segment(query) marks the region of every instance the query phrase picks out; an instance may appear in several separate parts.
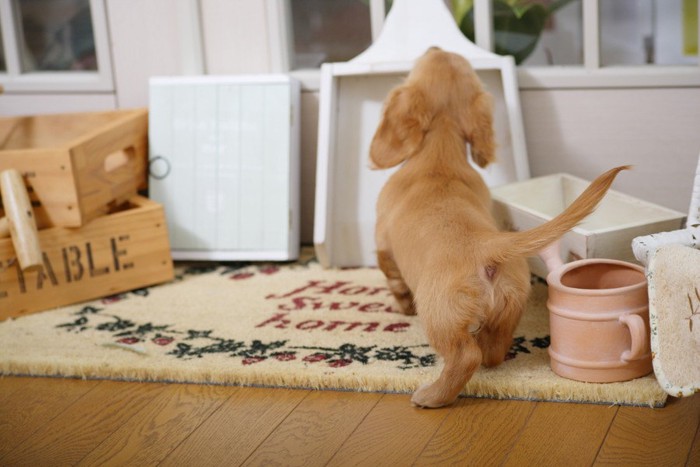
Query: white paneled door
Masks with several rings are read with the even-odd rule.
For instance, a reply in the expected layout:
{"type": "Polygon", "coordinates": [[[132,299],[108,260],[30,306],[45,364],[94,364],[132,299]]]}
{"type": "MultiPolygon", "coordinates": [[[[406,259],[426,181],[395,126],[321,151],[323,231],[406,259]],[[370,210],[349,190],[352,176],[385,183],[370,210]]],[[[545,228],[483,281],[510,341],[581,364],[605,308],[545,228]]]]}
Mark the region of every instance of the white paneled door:
{"type": "Polygon", "coordinates": [[[174,257],[178,259],[273,259],[280,260],[296,258],[299,246],[299,84],[291,78],[282,75],[180,78],[153,78],[150,83],[150,197],[164,203],[174,257]]]}

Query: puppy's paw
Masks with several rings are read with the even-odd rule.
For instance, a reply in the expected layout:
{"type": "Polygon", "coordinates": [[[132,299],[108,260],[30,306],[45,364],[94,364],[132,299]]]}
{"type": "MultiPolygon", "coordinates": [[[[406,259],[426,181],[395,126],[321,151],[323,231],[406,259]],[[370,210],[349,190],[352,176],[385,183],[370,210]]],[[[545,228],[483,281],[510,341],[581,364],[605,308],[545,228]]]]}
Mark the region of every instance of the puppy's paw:
{"type": "Polygon", "coordinates": [[[416,407],[423,408],[437,408],[449,405],[454,401],[454,399],[448,400],[438,395],[440,391],[436,391],[432,383],[426,383],[419,387],[414,393],[411,399],[411,404],[416,407]]]}

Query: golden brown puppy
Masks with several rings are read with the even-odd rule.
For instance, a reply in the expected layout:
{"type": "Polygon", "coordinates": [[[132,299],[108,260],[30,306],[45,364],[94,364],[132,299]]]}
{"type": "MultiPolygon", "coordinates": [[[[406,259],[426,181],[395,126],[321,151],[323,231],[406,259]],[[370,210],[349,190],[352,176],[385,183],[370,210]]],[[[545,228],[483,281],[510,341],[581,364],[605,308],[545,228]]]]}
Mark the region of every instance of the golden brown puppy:
{"type": "Polygon", "coordinates": [[[376,233],[378,263],[388,280],[388,284],[404,313],[418,313],[432,347],[444,358],[444,369],[436,381],[419,388],[412,397],[412,404],[422,407],[439,407],[452,403],[481,364],[490,367],[502,363],[511,346],[513,333],[524,309],[530,288],[530,275],[525,257],[534,254],[560,237],[593,211],[622,167],[611,170],[596,179],[580,197],[559,216],[539,227],[525,232],[499,232],[492,216],[489,190],[479,174],[467,161],[466,143],[470,143],[473,160],[482,168],[494,161],[494,141],[490,98],[466,59],[433,47],[420,58],[404,83],[388,95],[382,119],[371,144],[370,158],[376,168],[387,168],[406,162],[385,184],[378,199],[376,233]]]}

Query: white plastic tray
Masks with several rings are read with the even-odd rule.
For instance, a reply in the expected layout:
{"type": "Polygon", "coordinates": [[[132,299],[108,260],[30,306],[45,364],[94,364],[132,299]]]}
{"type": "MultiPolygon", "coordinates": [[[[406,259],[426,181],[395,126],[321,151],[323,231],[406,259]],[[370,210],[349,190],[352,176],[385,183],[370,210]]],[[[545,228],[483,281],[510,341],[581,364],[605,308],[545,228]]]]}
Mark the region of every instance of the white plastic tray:
{"type": "MultiPolygon", "coordinates": [[[[633,238],[664,230],[672,230],[680,227],[685,217],[683,213],[654,204],[610,189],[594,213],[563,236],[560,245],[560,252],[564,261],[592,258],[604,258],[635,262],[631,244],[633,238]]],[[[568,174],[554,174],[498,187],[492,190],[494,215],[502,230],[527,230],[538,226],[557,216],[584,191],[590,182],[568,174]]],[[[543,262],[536,256],[529,259],[531,272],[545,279],[548,272],[543,262]]]]}

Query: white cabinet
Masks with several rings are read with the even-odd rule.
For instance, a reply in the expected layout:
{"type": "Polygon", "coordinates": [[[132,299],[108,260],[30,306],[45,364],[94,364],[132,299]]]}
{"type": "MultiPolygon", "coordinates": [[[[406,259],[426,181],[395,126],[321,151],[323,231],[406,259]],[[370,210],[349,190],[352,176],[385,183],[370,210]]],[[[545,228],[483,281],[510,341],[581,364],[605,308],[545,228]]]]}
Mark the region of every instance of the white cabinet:
{"type": "Polygon", "coordinates": [[[265,75],[151,78],[149,128],[150,150],[150,197],[164,204],[174,259],[259,260],[285,260],[297,258],[299,248],[299,116],[300,85],[287,75],[265,75]]]}

